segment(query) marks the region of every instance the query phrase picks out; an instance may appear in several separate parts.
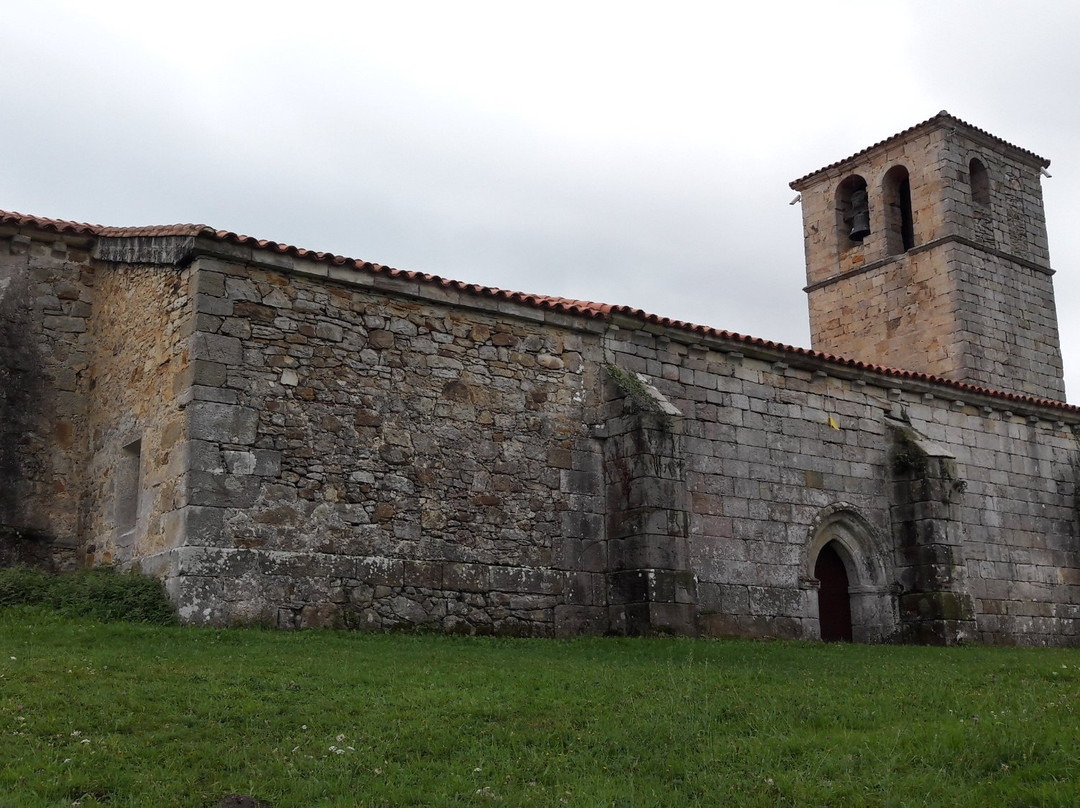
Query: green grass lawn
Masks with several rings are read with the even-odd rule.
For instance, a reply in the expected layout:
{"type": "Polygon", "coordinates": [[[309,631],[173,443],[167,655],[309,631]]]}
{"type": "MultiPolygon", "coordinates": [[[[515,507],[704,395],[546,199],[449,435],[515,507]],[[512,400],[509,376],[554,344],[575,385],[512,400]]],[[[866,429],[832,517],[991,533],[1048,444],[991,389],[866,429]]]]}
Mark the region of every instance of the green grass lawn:
{"type": "Polygon", "coordinates": [[[279,808],[315,806],[463,806],[924,805],[1023,806],[1080,804],[1080,651],[1047,649],[873,647],[775,642],[618,639],[536,640],[182,628],[82,621],[23,607],[0,611],[0,806],[212,806],[231,793],[251,794],[279,808]]]}

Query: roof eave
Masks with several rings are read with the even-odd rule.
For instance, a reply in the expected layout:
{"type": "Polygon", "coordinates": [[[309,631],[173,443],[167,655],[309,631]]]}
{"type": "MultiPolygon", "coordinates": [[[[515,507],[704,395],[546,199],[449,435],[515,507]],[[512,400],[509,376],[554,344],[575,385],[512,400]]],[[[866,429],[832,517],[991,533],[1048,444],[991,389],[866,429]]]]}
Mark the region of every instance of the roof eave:
{"type": "Polygon", "coordinates": [[[1017,157],[1036,168],[1047,168],[1050,164],[1050,160],[1007,141],[956,117],[943,110],[936,115],[857,152],[841,160],[834,162],[788,183],[792,189],[801,192],[813,185],[822,175],[841,174],[851,163],[862,162],[866,157],[884,150],[893,145],[899,140],[908,138],[916,134],[942,128],[950,127],[954,129],[963,128],[966,135],[992,148],[1006,147],[1017,157]]]}

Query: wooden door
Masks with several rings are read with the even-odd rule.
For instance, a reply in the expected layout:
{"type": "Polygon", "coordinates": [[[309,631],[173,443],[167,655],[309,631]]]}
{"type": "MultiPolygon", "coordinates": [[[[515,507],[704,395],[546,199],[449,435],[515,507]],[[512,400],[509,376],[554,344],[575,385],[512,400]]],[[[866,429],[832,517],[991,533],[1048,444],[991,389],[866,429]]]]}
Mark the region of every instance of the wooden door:
{"type": "Polygon", "coordinates": [[[844,563],[834,547],[834,542],[830,542],[823,547],[819,553],[815,566],[814,575],[820,582],[819,596],[819,616],[822,640],[827,642],[852,641],[852,622],[848,578],[844,563]]]}

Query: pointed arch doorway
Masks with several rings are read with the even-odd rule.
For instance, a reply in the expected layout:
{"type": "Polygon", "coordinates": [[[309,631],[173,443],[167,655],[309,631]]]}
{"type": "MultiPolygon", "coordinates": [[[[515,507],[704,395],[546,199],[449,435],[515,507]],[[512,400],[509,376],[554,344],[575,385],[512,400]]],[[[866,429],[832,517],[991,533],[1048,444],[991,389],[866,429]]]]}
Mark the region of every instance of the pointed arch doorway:
{"type": "Polygon", "coordinates": [[[818,605],[821,639],[826,642],[851,642],[853,638],[853,629],[848,578],[844,563],[837,551],[836,542],[830,542],[821,548],[815,563],[814,576],[821,583],[818,592],[818,605]]]}
{"type": "Polygon", "coordinates": [[[828,641],[881,642],[893,636],[900,627],[896,590],[890,583],[894,578],[888,544],[854,506],[842,501],[822,508],[811,523],[802,557],[802,574],[806,579],[804,607],[807,618],[806,638],[828,641]]]}

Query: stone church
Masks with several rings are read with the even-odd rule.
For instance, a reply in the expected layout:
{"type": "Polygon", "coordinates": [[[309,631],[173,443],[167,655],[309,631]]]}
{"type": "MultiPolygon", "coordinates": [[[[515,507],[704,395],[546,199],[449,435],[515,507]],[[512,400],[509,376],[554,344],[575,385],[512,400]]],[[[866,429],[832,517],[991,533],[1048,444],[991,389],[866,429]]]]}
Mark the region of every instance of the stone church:
{"type": "Polygon", "coordinates": [[[1080,644],[1080,408],[1066,404],[1040,182],[1047,160],[944,113],[792,182],[802,201],[812,349],[796,348],[624,307],[502,291],[190,225],[117,229],[0,212],[0,561],[137,568],[161,577],[186,623],[345,627],[558,636],[587,633],[767,636],[869,642],[1080,644]]]}

